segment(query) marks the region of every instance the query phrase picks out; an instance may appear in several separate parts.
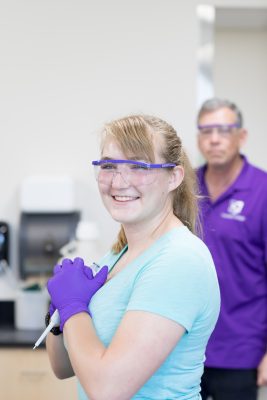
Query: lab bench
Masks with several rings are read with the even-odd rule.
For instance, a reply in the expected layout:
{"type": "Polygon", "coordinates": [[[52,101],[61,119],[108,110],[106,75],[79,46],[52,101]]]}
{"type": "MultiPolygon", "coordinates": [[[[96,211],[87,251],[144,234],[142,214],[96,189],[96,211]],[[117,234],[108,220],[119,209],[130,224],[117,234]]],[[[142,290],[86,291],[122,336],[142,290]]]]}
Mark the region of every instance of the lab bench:
{"type": "MultiPolygon", "coordinates": [[[[31,348],[35,345],[34,344],[41,334],[43,332],[40,330],[19,330],[12,327],[4,326],[0,326],[0,348],[7,347],[17,348],[18,347],[27,348],[27,347],[31,348]]],[[[39,347],[40,347],[44,348],[45,346],[44,342],[42,342],[39,347]]]]}
{"type": "Polygon", "coordinates": [[[32,400],[36,399],[40,400],[55,399],[73,400],[77,399],[77,391],[75,378],[60,380],[55,377],[50,366],[44,342],[36,349],[32,350],[34,344],[42,332],[41,330],[18,330],[12,327],[0,326],[0,377],[1,399],[10,400],[32,400]]]}

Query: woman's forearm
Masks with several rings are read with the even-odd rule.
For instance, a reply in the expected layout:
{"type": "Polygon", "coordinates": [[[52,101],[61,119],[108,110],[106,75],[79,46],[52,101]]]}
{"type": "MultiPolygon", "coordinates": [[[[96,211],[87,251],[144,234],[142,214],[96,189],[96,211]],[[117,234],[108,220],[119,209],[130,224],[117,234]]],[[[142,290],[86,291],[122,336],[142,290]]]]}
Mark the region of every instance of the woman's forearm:
{"type": "Polygon", "coordinates": [[[46,347],[51,365],[54,373],[59,379],[65,379],[70,377],[74,375],[74,371],[73,371],[69,357],[64,345],[63,339],[63,335],[55,336],[50,332],[46,340],[46,347]]]}
{"type": "Polygon", "coordinates": [[[87,394],[92,399],[96,398],[100,400],[103,398],[110,398],[103,396],[101,394],[109,385],[106,374],[106,364],[104,357],[106,349],[98,337],[96,333],[90,318],[87,313],[79,313],[70,318],[65,324],[64,329],[64,334],[67,345],[69,355],[75,374],[81,383],[87,394]]]}

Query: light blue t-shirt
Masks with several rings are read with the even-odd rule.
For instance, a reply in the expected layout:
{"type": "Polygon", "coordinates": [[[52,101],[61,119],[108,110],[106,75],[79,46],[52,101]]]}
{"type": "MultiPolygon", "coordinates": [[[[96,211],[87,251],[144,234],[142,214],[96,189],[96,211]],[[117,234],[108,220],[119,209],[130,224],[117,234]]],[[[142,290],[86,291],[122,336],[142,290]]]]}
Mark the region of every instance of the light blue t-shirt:
{"type": "MultiPolygon", "coordinates": [[[[185,328],[186,332],[162,365],[146,383],[131,399],[138,399],[157,400],[188,399],[195,400],[199,399],[200,384],[207,342],[217,320],[220,303],[219,289],[215,269],[211,255],[205,244],[185,227],[173,229],[161,237],[139,256],[103,286],[93,297],[90,304],[90,309],[97,334],[105,346],[109,345],[125,313],[129,310],[140,310],[155,313],[177,322],[185,328]]],[[[101,261],[100,266],[107,265],[112,268],[126,249],[119,254],[108,253],[101,261]]],[[[79,400],[89,399],[79,384],[79,400]]]]}

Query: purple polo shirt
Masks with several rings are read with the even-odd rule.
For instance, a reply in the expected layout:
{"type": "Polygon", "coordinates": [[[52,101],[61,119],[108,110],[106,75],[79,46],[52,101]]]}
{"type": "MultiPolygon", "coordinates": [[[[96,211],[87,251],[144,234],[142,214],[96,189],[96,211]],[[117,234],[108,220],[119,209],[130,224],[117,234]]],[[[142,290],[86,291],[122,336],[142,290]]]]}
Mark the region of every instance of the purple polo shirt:
{"type": "Polygon", "coordinates": [[[200,202],[201,218],[203,229],[203,239],[211,251],[217,271],[221,294],[221,309],[219,318],[208,344],[206,354],[206,366],[220,368],[256,368],[267,349],[267,173],[253,166],[244,158],[244,164],[242,170],[233,184],[214,202],[210,201],[205,179],[206,165],[197,170],[201,194],[205,196],[200,202]]]}

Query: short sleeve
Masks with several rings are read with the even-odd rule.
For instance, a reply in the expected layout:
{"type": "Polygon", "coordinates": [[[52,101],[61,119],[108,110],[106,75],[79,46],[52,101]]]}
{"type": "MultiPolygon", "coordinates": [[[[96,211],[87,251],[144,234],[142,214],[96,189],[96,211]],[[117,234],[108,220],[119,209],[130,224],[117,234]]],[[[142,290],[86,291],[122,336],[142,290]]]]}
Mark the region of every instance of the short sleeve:
{"type": "Polygon", "coordinates": [[[161,259],[151,263],[140,271],[136,278],[132,295],[128,304],[127,310],[140,310],[155,313],[175,321],[181,325],[189,332],[194,321],[205,305],[204,280],[203,268],[200,264],[200,260],[190,254],[186,257],[176,257],[175,261],[170,262],[161,259]]]}

